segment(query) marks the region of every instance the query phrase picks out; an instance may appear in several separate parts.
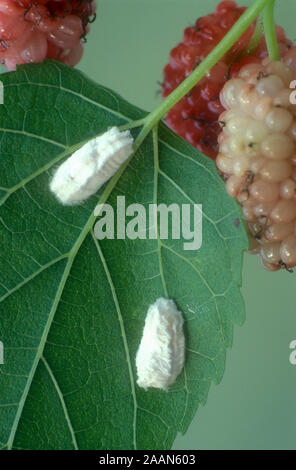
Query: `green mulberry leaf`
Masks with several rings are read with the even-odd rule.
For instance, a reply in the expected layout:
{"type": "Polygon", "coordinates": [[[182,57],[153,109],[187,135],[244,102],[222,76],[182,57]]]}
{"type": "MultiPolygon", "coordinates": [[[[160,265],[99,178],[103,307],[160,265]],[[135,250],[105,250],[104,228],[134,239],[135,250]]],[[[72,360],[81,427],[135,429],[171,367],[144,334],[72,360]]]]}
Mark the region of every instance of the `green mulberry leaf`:
{"type": "Polygon", "coordinates": [[[5,449],[169,449],[178,432],[185,432],[200,404],[205,404],[211,382],[218,383],[223,375],[227,347],[231,346],[234,323],[243,324],[244,307],[239,288],[241,283],[242,252],[247,246],[247,238],[241,221],[239,208],[227,194],[213,163],[161,124],[158,136],[150,134],[138,150],[116,184],[112,178],[101,191],[82,205],[74,207],[63,207],[49,191],[49,181],[59,161],[73,152],[75,146],[114,125],[121,126],[146,114],[128,103],[115,93],[92,82],[80,72],[59,63],[49,61],[43,64],[23,66],[16,71],[1,76],[4,86],[4,104],[0,106],[0,135],[1,169],[0,176],[1,218],[0,295],[1,299],[0,338],[4,345],[4,364],[0,366],[0,448],[5,449]],[[93,235],[94,209],[98,202],[107,202],[115,207],[118,196],[125,196],[127,205],[132,203],[199,204],[203,204],[203,244],[199,251],[183,251],[183,240],[97,240],[93,235]],[[145,391],[136,385],[135,359],[148,306],[160,296],[173,298],[185,317],[186,359],[184,370],[168,392],[152,389],[145,391]]]}

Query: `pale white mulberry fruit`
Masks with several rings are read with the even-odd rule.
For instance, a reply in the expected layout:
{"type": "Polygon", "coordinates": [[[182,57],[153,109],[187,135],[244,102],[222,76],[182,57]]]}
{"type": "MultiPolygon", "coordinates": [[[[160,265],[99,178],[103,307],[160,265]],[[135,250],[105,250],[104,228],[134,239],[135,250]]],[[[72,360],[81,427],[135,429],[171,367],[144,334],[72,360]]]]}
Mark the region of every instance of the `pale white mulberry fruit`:
{"type": "Polygon", "coordinates": [[[229,80],[221,91],[220,99],[226,110],[220,115],[219,119],[223,127],[219,137],[219,153],[216,164],[226,182],[227,192],[236,199],[241,206],[243,216],[251,238],[250,251],[258,254],[264,267],[269,270],[275,271],[281,268],[293,268],[296,264],[296,105],[292,103],[290,85],[296,77],[296,46],[284,56],[282,61],[274,62],[264,59],[261,64],[249,64],[241,68],[237,78],[229,80]]]}

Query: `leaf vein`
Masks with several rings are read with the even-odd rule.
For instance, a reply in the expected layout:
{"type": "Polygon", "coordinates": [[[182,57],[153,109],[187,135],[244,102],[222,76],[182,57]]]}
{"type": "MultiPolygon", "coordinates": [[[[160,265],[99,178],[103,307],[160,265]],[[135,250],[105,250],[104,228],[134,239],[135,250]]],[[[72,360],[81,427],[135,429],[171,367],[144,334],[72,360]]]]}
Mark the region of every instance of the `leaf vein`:
{"type": "Polygon", "coordinates": [[[104,268],[105,272],[111,291],[113,299],[117,313],[121,331],[125,350],[128,367],[131,386],[131,391],[133,399],[134,406],[133,429],[133,441],[134,449],[137,450],[136,433],[137,407],[137,402],[135,386],[132,368],[130,355],[129,348],[126,336],[124,323],[119,303],[116,292],[107,263],[97,239],[95,237],[93,231],[92,234],[93,240],[98,252],[101,261],[104,268]]]}
{"type": "Polygon", "coordinates": [[[41,359],[52,381],[58,395],[65,417],[71,436],[73,444],[75,450],[79,450],[78,445],[76,440],[75,433],[66,404],[61,390],[56,379],[52,370],[45,358],[46,357],[42,356],[41,359]]]}

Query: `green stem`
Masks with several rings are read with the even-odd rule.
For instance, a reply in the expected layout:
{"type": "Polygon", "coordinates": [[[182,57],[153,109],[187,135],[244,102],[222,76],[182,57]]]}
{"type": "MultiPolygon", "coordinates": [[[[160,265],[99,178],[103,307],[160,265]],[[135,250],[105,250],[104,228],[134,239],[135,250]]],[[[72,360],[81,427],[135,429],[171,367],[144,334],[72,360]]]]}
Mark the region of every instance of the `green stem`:
{"type": "Polygon", "coordinates": [[[142,119],[134,121],[131,121],[126,124],[123,125],[119,127],[119,130],[122,131],[128,130],[145,125],[145,118],[142,118],[142,119]]]}
{"type": "Polygon", "coordinates": [[[227,52],[247,29],[257,17],[262,10],[269,4],[274,3],[274,0],[254,0],[253,4],[245,11],[232,28],[224,37],[220,42],[202,62],[154,111],[152,111],[145,119],[145,124],[138,136],[135,143],[135,149],[137,149],[151,130],[166,113],[200,81],[210,70],[227,52]]]}
{"type": "Polygon", "coordinates": [[[270,60],[273,61],[277,61],[281,59],[278,45],[277,40],[274,21],[274,8],[275,0],[269,0],[268,4],[265,6],[263,20],[265,36],[270,60]]]}

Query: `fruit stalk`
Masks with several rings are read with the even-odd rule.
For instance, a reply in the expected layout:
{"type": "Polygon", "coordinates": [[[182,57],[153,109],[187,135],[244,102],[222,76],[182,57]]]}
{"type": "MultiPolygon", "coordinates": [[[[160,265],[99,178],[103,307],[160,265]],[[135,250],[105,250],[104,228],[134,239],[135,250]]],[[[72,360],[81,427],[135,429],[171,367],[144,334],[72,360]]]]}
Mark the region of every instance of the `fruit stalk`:
{"type": "Polygon", "coordinates": [[[267,45],[270,61],[277,61],[281,59],[280,54],[276,36],[274,21],[274,8],[275,0],[271,0],[265,7],[264,11],[263,20],[265,37],[267,45]]]}

